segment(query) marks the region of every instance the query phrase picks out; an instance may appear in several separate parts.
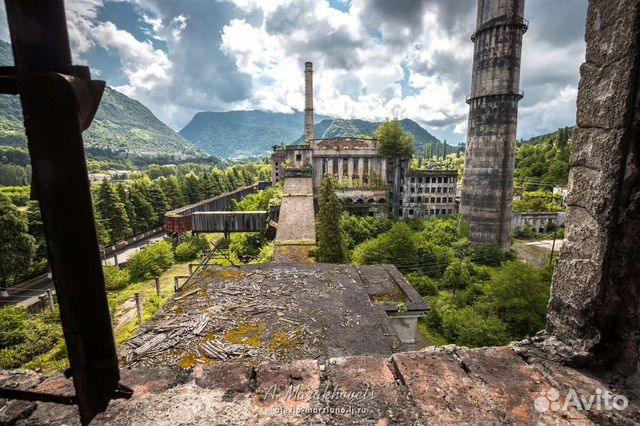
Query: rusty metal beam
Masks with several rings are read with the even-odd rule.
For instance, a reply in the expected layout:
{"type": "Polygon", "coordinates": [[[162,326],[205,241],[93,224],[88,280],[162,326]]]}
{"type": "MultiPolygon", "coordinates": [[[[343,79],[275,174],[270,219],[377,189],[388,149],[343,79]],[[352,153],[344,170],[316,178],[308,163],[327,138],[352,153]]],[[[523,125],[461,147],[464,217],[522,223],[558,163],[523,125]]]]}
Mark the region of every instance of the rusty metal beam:
{"type": "Polygon", "coordinates": [[[94,219],[81,132],[88,127],[97,109],[105,83],[91,80],[88,68],[72,66],[63,0],[5,0],[16,70],[3,69],[0,82],[6,92],[16,88],[20,94],[34,178],[33,193],[37,194],[46,235],[49,262],[58,296],[62,325],[70,363],[69,373],[73,378],[82,424],[88,424],[97,413],[104,411],[111,399],[130,395],[129,390],[119,384],[119,371],[94,219]]]}

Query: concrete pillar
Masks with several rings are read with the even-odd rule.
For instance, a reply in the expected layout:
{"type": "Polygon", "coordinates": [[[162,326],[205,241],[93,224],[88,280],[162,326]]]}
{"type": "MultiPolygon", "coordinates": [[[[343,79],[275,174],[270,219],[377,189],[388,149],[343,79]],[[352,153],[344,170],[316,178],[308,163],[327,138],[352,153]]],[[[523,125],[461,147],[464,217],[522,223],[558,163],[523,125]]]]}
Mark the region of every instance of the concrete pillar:
{"type": "Polygon", "coordinates": [[[471,39],[475,42],[473,74],[471,92],[468,102],[470,107],[465,166],[464,184],[462,190],[461,214],[470,222],[470,240],[476,245],[496,243],[505,251],[510,249],[513,182],[518,106],[521,95],[519,86],[522,39],[528,24],[523,20],[525,0],[478,0],[477,28],[471,39]]]}
{"type": "Polygon", "coordinates": [[[380,161],[380,181],[382,185],[386,185],[388,180],[387,173],[387,166],[388,160],[385,158],[381,158],[380,161]]]}
{"type": "Polygon", "coordinates": [[[570,348],[562,353],[571,360],[601,367],[613,367],[633,385],[640,386],[640,338],[638,316],[640,309],[640,263],[637,256],[640,242],[640,112],[640,4],[637,0],[589,0],[586,36],[587,45],[586,62],[582,67],[578,98],[577,128],[573,134],[570,180],[566,217],[566,238],[553,279],[552,292],[547,321],[547,331],[570,348]]]}
{"type": "Polygon", "coordinates": [[[364,158],[359,158],[358,162],[359,166],[358,171],[358,175],[360,184],[362,185],[364,176],[365,174],[365,165],[364,158]]]}
{"type": "Polygon", "coordinates": [[[338,179],[340,183],[342,183],[343,173],[343,158],[339,158],[341,159],[338,159],[338,179]]]}
{"type": "Polygon", "coordinates": [[[314,138],[314,128],[313,115],[314,111],[313,104],[313,67],[311,62],[306,62],[305,65],[305,143],[309,143],[310,140],[314,138]]]}
{"type": "Polygon", "coordinates": [[[353,181],[352,177],[354,172],[354,161],[353,157],[349,157],[348,160],[348,172],[349,186],[352,187],[353,185],[353,181]]]}
{"type": "Polygon", "coordinates": [[[332,175],[333,177],[334,165],[334,159],[330,158],[327,162],[327,174],[332,175]]]}

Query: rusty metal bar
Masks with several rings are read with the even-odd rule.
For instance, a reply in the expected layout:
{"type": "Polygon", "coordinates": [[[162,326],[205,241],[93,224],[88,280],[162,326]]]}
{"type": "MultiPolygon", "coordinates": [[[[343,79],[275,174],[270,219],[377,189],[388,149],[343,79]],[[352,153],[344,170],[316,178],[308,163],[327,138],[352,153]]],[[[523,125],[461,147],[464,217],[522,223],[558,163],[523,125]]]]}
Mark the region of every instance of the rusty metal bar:
{"type": "Polygon", "coordinates": [[[32,194],[38,198],[46,236],[49,261],[57,294],[65,340],[82,423],[87,424],[100,412],[104,411],[111,399],[130,396],[130,390],[119,384],[119,370],[102,270],[81,132],[88,127],[98,107],[105,83],[91,80],[89,68],[72,66],[63,0],[5,0],[15,63],[15,77],[21,100],[33,172],[32,194]]]}

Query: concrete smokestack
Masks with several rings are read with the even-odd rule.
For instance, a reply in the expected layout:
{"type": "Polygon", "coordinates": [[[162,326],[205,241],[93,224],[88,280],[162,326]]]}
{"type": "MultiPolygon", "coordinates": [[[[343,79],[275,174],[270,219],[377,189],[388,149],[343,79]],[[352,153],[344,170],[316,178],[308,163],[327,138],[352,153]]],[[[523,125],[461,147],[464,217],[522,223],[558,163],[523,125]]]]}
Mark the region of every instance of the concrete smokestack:
{"type": "Polygon", "coordinates": [[[306,62],[305,65],[305,122],[304,139],[306,144],[312,139],[314,139],[314,122],[313,115],[314,111],[313,106],[313,64],[310,62],[306,62]]]}
{"type": "Polygon", "coordinates": [[[522,38],[528,27],[524,14],[525,0],[478,0],[477,28],[472,37],[474,44],[474,60],[471,93],[467,101],[470,106],[464,177],[460,212],[470,223],[470,239],[475,245],[496,244],[505,251],[510,250],[513,186],[517,129],[518,104],[523,96],[519,88],[522,38]]]}

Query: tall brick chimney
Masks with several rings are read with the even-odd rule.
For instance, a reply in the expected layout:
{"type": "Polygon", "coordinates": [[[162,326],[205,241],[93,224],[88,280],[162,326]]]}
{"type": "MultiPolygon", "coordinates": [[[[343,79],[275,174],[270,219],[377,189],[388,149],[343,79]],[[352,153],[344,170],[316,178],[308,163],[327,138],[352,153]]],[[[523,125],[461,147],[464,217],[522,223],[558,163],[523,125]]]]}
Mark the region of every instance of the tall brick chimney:
{"type": "Polygon", "coordinates": [[[526,0],[478,0],[477,28],[472,37],[475,47],[471,93],[467,101],[470,106],[469,121],[465,163],[465,171],[460,212],[470,223],[470,240],[476,245],[491,243],[497,244],[505,251],[509,251],[511,240],[511,231],[513,184],[518,110],[518,104],[523,95],[519,86],[522,43],[523,35],[527,29],[527,22],[523,17],[526,0]]]}
{"type": "Polygon", "coordinates": [[[305,122],[304,141],[307,143],[314,138],[313,99],[313,64],[310,62],[306,62],[305,65],[305,122]]]}

